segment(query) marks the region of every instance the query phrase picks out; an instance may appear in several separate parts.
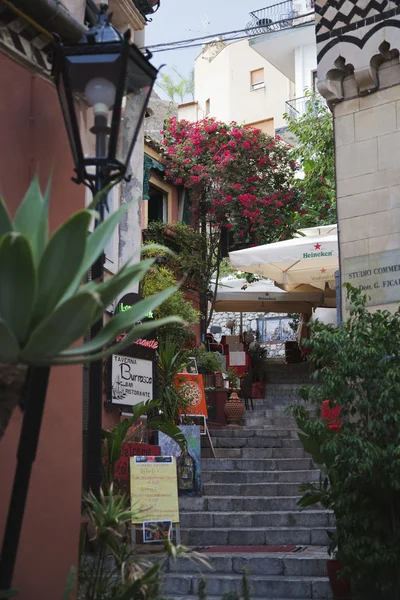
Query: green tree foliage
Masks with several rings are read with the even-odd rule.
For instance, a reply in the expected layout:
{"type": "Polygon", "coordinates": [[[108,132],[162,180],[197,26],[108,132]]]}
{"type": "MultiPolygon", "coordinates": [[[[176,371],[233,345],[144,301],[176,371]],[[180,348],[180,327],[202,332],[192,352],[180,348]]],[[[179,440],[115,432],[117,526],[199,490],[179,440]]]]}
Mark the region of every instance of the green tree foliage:
{"type": "Polygon", "coordinates": [[[161,73],[156,84],[160,89],[166,93],[169,99],[173,102],[179,101],[180,103],[184,103],[186,95],[190,95],[192,100],[194,100],[194,69],[192,69],[187,78],[180,74],[174,67],[173,71],[178,78],[178,80],[172,75],[161,73]]]}
{"type": "Polygon", "coordinates": [[[342,407],[341,413],[342,425],[338,432],[328,434],[327,425],[317,418],[310,417],[301,407],[294,410],[301,419],[301,428],[318,447],[312,452],[318,463],[324,465],[328,481],[320,490],[326,505],[332,507],[336,516],[336,531],[334,539],[338,549],[338,556],[352,581],[353,597],[378,600],[399,600],[400,593],[400,307],[394,314],[381,310],[371,313],[365,308],[366,298],[359,291],[347,286],[351,317],[339,328],[314,322],[311,340],[307,343],[312,347],[311,357],[316,366],[315,377],[319,385],[307,390],[308,401],[318,405],[326,399],[342,407]]]}
{"type": "MultiPolygon", "coordinates": [[[[158,335],[159,339],[164,341],[169,338],[171,344],[176,345],[181,348],[192,339],[192,335],[190,328],[199,321],[200,315],[191,302],[185,298],[185,294],[182,290],[178,290],[153,311],[155,317],[159,319],[161,315],[178,315],[186,324],[169,324],[158,329],[158,335]]],[[[153,296],[155,289],[159,292],[170,288],[172,282],[176,283],[176,278],[173,273],[168,267],[157,264],[155,264],[148,272],[143,279],[141,288],[143,297],[148,298],[153,296]]]]}
{"type": "Polygon", "coordinates": [[[307,227],[326,224],[332,224],[336,222],[335,162],[334,155],[333,121],[331,113],[320,94],[305,89],[306,105],[304,114],[300,116],[285,114],[289,129],[297,138],[297,143],[291,150],[292,159],[297,161],[304,172],[304,179],[297,179],[297,185],[301,193],[302,202],[298,214],[298,227],[307,227]]]}

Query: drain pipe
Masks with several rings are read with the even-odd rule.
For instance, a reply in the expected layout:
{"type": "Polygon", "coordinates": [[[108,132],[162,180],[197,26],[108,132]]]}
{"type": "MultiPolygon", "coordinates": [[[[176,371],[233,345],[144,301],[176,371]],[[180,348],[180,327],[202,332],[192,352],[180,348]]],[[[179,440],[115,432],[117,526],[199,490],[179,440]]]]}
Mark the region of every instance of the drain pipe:
{"type": "Polygon", "coordinates": [[[22,19],[25,16],[37,22],[50,33],[57,33],[63,41],[71,43],[77,43],[82,37],[86,30],[85,26],[76,19],[63,5],[59,0],[35,0],[33,3],[32,0],[10,0],[4,4],[12,5],[20,11],[22,19]]]}

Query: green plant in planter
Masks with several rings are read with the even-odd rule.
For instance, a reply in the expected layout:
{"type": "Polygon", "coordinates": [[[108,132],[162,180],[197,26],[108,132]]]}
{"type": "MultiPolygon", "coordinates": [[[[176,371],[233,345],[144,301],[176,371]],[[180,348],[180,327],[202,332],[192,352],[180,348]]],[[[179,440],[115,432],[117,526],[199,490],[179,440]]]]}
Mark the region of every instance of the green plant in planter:
{"type": "Polygon", "coordinates": [[[257,341],[250,345],[249,350],[249,355],[251,360],[252,368],[253,382],[261,382],[266,380],[267,374],[267,366],[268,348],[262,345],[257,341]]]}
{"type": "Polygon", "coordinates": [[[346,575],[351,579],[353,596],[365,599],[396,600],[400,597],[400,345],[400,308],[393,315],[388,311],[369,312],[366,307],[366,297],[347,284],[350,317],[338,328],[317,322],[313,326],[310,343],[311,357],[317,368],[314,376],[319,385],[309,390],[308,400],[319,406],[326,398],[341,406],[342,427],[339,432],[325,441],[321,447],[335,457],[333,465],[327,467],[332,484],[332,473],[335,477],[330,494],[336,517],[336,529],[335,538],[346,575]]]}
{"type": "Polygon", "coordinates": [[[187,357],[191,356],[195,358],[198,368],[201,373],[208,374],[212,374],[216,372],[221,372],[221,362],[217,354],[211,351],[207,350],[204,345],[201,345],[187,352],[187,357]]]}
{"type": "Polygon", "coordinates": [[[175,293],[177,288],[172,286],[156,295],[143,300],[127,311],[114,316],[104,326],[95,338],[82,344],[75,345],[86,333],[90,326],[100,319],[111,302],[133,283],[141,280],[155,260],[151,259],[134,264],[127,263],[114,275],[103,282],[82,283],[93,262],[100,256],[129,205],[125,204],[109,217],[92,233],[88,233],[89,223],[97,214],[88,208],[75,213],[48,238],[48,208],[50,191],[49,185],[43,197],[36,176],[12,220],[4,203],[0,198],[0,436],[4,433],[13,410],[19,400],[22,386],[29,366],[40,367],[88,363],[120,351],[138,338],[146,335],[155,327],[179,321],[179,318],[169,317],[160,321],[133,326],[175,293]],[[119,334],[128,330],[126,338],[117,344],[113,342],[119,334]]]}
{"type": "Polygon", "coordinates": [[[240,378],[232,367],[229,367],[226,373],[229,384],[230,389],[238,389],[240,386],[240,378]]]}
{"type": "Polygon", "coordinates": [[[181,372],[185,362],[184,354],[176,349],[176,346],[169,340],[159,343],[158,356],[159,393],[158,391],[160,413],[156,422],[163,423],[179,423],[179,417],[180,413],[185,414],[190,403],[183,393],[176,388],[176,376],[181,372]]]}

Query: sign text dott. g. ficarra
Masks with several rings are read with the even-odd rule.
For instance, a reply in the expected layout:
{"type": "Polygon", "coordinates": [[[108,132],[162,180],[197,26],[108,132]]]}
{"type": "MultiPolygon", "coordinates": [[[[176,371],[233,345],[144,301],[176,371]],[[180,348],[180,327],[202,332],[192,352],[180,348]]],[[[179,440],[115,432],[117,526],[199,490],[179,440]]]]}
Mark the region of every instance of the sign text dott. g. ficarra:
{"type": "Polygon", "coordinates": [[[382,304],[393,303],[400,301],[400,249],[387,251],[351,258],[344,259],[344,272],[343,281],[349,283],[358,289],[371,298],[367,302],[367,306],[374,306],[382,304]]]}

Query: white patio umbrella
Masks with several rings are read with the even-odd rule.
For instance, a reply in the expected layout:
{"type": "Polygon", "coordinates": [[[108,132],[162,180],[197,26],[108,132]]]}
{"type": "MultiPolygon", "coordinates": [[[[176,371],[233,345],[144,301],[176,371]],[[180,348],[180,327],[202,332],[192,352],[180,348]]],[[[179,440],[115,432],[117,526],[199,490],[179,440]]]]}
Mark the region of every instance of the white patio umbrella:
{"type": "Polygon", "coordinates": [[[227,278],[223,278],[218,287],[216,296],[215,309],[216,312],[299,312],[310,313],[314,307],[325,306],[323,292],[311,287],[311,291],[290,293],[278,288],[270,281],[264,279],[248,285],[245,279],[227,278]]]}
{"type": "Polygon", "coordinates": [[[321,289],[325,289],[325,283],[335,281],[335,272],[339,269],[338,250],[338,244],[336,226],[330,226],[335,233],[327,233],[327,226],[300,230],[299,237],[279,242],[232,252],[229,253],[232,267],[239,270],[257,274],[271,279],[280,284],[292,285],[301,284],[310,284],[321,289]],[[315,235],[317,230],[321,230],[319,234],[315,235]]]}

